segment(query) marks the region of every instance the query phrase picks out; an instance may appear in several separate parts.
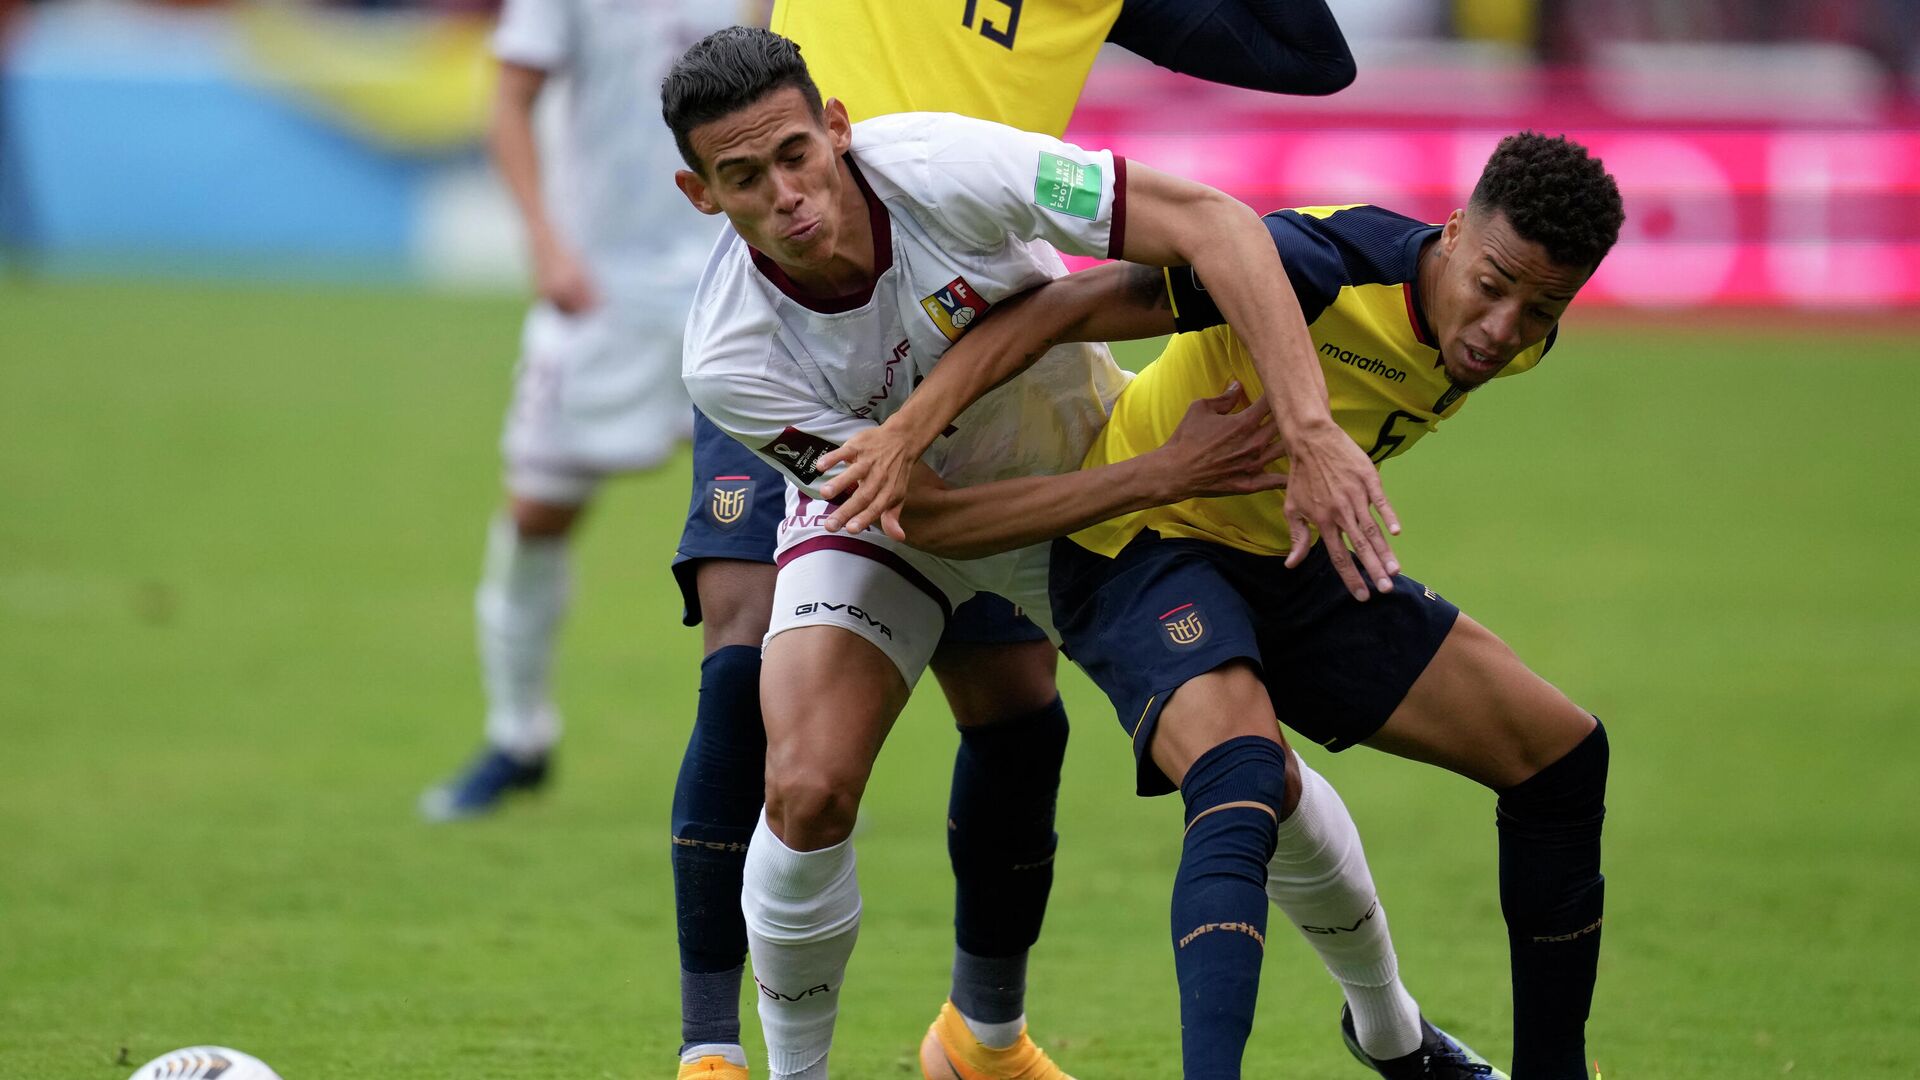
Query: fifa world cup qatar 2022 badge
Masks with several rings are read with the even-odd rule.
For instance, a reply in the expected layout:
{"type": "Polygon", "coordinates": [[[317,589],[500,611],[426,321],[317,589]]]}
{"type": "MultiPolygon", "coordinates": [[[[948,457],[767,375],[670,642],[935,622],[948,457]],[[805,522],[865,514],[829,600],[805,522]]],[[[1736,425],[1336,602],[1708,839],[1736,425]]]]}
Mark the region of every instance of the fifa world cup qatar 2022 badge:
{"type": "Polygon", "coordinates": [[[1165,642],[1176,651],[1185,651],[1199,646],[1207,638],[1208,628],[1201,610],[1194,603],[1187,603],[1166,612],[1159,619],[1165,642]]]}
{"type": "Polygon", "coordinates": [[[921,300],[921,305],[937,327],[949,341],[956,341],[978,317],[986,313],[990,305],[961,277],[956,277],[952,282],[921,300]]]}
{"type": "Polygon", "coordinates": [[[708,486],[706,502],[708,516],[714,527],[724,532],[731,532],[747,519],[747,510],[752,504],[756,483],[750,476],[720,476],[713,479],[708,486]]]}

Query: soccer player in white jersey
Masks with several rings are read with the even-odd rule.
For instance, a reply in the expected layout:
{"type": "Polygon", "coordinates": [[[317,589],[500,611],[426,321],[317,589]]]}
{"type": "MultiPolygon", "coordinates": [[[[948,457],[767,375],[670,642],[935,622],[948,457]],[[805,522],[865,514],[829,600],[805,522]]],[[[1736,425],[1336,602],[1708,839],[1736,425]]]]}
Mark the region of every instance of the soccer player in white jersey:
{"type": "MultiPolygon", "coordinates": [[[[773,1077],[824,1077],[840,984],[861,916],[849,832],[875,756],[954,605],[978,591],[998,592],[1046,622],[1044,539],[1171,496],[1177,483],[1146,468],[1073,471],[1124,379],[1102,346],[1062,345],[968,411],[925,459],[930,469],[903,511],[914,546],[880,535],[829,534],[819,459],[837,444],[889,416],[955,339],[997,302],[1065,272],[1052,249],[1206,268],[1218,305],[1252,342],[1278,436],[1294,463],[1288,500],[1302,519],[1353,543],[1377,589],[1398,569],[1372,512],[1393,520],[1371,464],[1327,416],[1325,387],[1270,239],[1252,211],[1216,191],[1049,138],[948,114],[902,114],[851,125],[838,101],[822,103],[792,43],[767,32],[734,28],[705,38],[677,62],[663,89],[663,109],[688,165],[676,178],[694,206],[730,220],[700,282],[686,334],[684,376],[695,402],[720,428],[784,473],[791,484],[762,683],[767,743],[767,805],[749,846],[743,899],[773,1077]]],[[[1291,834],[1308,853],[1327,849],[1326,830],[1353,826],[1345,816],[1291,834]]],[[[1297,774],[1280,790],[1255,793],[1279,820],[1299,792],[1297,774]]],[[[1309,856],[1284,867],[1307,882],[1331,876],[1309,856]]]]}
{"type": "Polygon", "coordinates": [[[429,819],[446,820],[487,812],[510,792],[541,785],[560,725],[548,688],[552,651],[568,600],[567,553],[570,533],[602,479],[659,465],[690,432],[688,403],[678,373],[680,338],[691,289],[716,230],[686,206],[668,178],[678,158],[674,145],[645,115],[668,66],[690,42],[730,22],[731,6],[698,0],[507,0],[492,44],[501,69],[490,140],[494,158],[524,222],[539,299],[526,318],[516,384],[502,439],[507,507],[492,521],[476,604],[486,710],[486,747],[459,775],[422,796],[421,810],[429,819]],[[535,128],[535,107],[557,83],[564,92],[555,141],[543,155],[535,128]]]}

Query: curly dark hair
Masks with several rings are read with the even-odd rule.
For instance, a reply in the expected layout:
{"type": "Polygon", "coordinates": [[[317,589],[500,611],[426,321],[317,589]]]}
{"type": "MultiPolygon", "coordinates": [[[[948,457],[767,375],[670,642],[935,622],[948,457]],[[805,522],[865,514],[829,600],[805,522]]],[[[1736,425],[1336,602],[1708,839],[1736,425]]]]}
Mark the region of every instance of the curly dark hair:
{"type": "Polygon", "coordinates": [[[689,47],[672,66],[661,85],[662,114],[688,167],[697,172],[705,172],[690,144],[689,134],[694,128],[737,111],[778,90],[790,87],[802,92],[816,118],[823,114],[823,99],[808,70],[797,43],[765,29],[735,26],[714,32],[689,47]]]}
{"type": "Polygon", "coordinates": [[[1542,245],[1551,259],[1562,266],[1595,268],[1617,240],[1624,220],[1623,203],[1615,180],[1585,147],[1562,136],[1549,136],[1529,130],[1505,137],[1490,157],[1472,193],[1468,208],[1477,213],[1500,212],[1522,238],[1542,245]]]}

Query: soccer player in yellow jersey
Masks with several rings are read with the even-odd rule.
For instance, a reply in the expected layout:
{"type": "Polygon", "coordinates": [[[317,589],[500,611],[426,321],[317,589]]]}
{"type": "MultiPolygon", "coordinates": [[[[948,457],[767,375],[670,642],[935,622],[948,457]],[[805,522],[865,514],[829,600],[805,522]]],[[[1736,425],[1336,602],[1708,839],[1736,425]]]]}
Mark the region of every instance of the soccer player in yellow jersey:
{"type": "MultiPolygon", "coordinates": [[[[1055,135],[1064,129],[1100,44],[1109,40],[1177,72],[1257,90],[1306,94],[1335,93],[1354,78],[1353,58],[1324,0],[947,0],[937,4],[892,0],[782,0],[773,7],[772,29],[798,42],[822,91],[845,102],[854,120],[901,111],[951,111],[1055,135]]],[[[772,602],[774,530],[783,513],[783,480],[751,453],[696,414],[693,488],[688,520],[674,565],[690,624],[704,623],[700,702],[673,799],[672,843],[682,980],[682,1075],[738,1080],[748,1074],[739,1044],[739,991],[747,942],[740,912],[741,866],[761,803],[764,747],[759,708],[760,649],[772,602]]],[[[957,608],[931,666],[946,688],[948,671],[995,670],[992,694],[955,679],[948,697],[962,734],[954,770],[949,843],[956,880],[956,951],[952,997],[922,1049],[929,1076],[975,1079],[1017,1074],[1037,1080],[1060,1074],[1022,1031],[1026,955],[1040,928],[1051,880],[1054,801],[1067,724],[1054,681],[1056,654],[1039,629],[1003,599],[984,595],[957,608]]]]}
{"type": "MultiPolygon", "coordinates": [[[[1054,543],[1049,592],[1066,651],[1108,692],[1135,750],[1140,794],[1184,790],[1202,762],[1243,739],[1277,739],[1279,721],[1336,752],[1358,743],[1455,771],[1497,792],[1500,900],[1509,931],[1514,1008],[1514,1080],[1585,1078],[1584,1029],[1595,979],[1602,921],[1601,831],[1609,753],[1603,726],[1521,662],[1498,638],[1421,583],[1405,576],[1360,602],[1332,573],[1325,545],[1284,513],[1277,493],[1187,502],[1119,517],[1054,543]]],[[[1379,463],[1405,452],[1494,378],[1532,371],[1548,353],[1561,317],[1617,238],[1624,214],[1615,180],[1579,144],[1526,131],[1503,140],[1486,165],[1466,208],[1435,227],[1368,205],[1280,211],[1266,218],[1319,354],[1335,421],[1379,463]]],[[[886,515],[890,486],[877,475],[914,456],[978,389],[1000,381],[1043,342],[1183,331],[1123,393],[1083,465],[1108,465],[1157,446],[1193,395],[1235,379],[1252,391],[1260,381],[1244,349],[1191,273],[1110,265],[1042,287],[1015,318],[1010,304],[975,330],[977,346],[997,334],[999,357],[970,374],[939,368],[883,429],[841,451],[861,489],[841,510],[843,522],[862,526],[886,515]]],[[[1365,1053],[1349,1039],[1355,1054],[1388,1076],[1399,1066],[1365,1053]]],[[[1302,793],[1302,807],[1333,794],[1330,789],[1302,793]]]]}

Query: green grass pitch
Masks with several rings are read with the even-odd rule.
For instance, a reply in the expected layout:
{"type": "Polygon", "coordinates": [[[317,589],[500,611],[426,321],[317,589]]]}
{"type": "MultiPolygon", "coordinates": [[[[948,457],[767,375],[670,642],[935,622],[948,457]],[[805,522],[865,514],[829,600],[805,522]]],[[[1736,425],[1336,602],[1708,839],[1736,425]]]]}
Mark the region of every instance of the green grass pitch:
{"type": "MultiPolygon", "coordinates": [[[[382,291],[68,284],[0,287],[0,1078],[117,1078],[164,1049],[215,1041],[258,1053],[291,1080],[668,1076],[679,1035],[665,820],[674,770],[692,716],[699,648],[665,568],[687,503],[686,462],[612,487],[583,535],[558,684],[569,727],[552,792],[484,823],[432,828],[414,819],[413,798],[476,748],[480,714],[470,610],[485,522],[497,499],[497,433],[520,316],[519,302],[382,291]]],[[[1920,1010],[1920,799],[1920,590],[1914,583],[1919,352],[1912,334],[1852,332],[1841,319],[1741,330],[1729,320],[1632,328],[1578,312],[1542,371],[1496,385],[1385,477],[1408,531],[1397,545],[1410,571],[1471,611],[1612,728],[1607,938],[1590,1042],[1608,1080],[1912,1077],[1920,1010]]],[[[1061,802],[1062,854],[1048,928],[1032,965],[1034,1033],[1085,1080],[1175,1076],[1178,1026],[1165,912],[1178,841],[1178,804],[1130,796],[1126,744],[1090,683],[1062,675],[1076,730],[1061,802]]],[[[1492,799],[1465,781],[1362,750],[1313,760],[1342,789],[1366,836],[1410,982],[1430,1016],[1498,1061],[1508,1056],[1506,957],[1495,893],[1492,799]]],[[[867,914],[843,1002],[835,1075],[902,1079],[946,988],[951,912],[942,823],[953,732],[932,690],[918,696],[879,763],[859,844],[867,914]]],[[[1337,994],[1302,943],[1272,938],[1248,1075],[1359,1078],[1336,1037],[1337,994]]]]}

